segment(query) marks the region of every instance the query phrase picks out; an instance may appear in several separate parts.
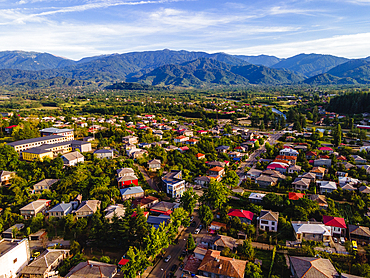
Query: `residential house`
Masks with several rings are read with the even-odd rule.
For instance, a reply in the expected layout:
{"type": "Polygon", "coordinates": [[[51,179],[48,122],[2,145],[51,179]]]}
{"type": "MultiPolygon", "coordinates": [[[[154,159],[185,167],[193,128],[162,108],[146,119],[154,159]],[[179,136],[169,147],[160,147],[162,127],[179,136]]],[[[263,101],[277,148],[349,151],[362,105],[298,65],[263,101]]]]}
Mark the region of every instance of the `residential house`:
{"type": "Polygon", "coordinates": [[[267,169],[273,170],[277,171],[281,173],[285,173],[289,167],[290,166],[286,163],[282,162],[273,162],[267,166],[267,169]]]}
{"type": "Polygon", "coordinates": [[[212,221],[208,229],[208,232],[211,234],[216,234],[219,230],[223,229],[226,230],[227,226],[225,223],[215,222],[217,221],[212,221]]]}
{"type": "Polygon", "coordinates": [[[0,248],[1,252],[0,261],[0,277],[4,278],[19,277],[19,274],[28,263],[30,259],[30,253],[29,242],[27,238],[20,240],[12,240],[0,239],[0,248]]]}
{"type": "Polygon", "coordinates": [[[194,134],[192,130],[184,130],[180,132],[182,135],[189,137],[193,136],[194,134]]]}
{"type": "Polygon", "coordinates": [[[173,151],[178,150],[178,147],[171,145],[168,146],[164,149],[168,152],[169,151],[173,151]]]}
{"type": "Polygon", "coordinates": [[[328,169],[331,165],[331,159],[319,158],[321,159],[317,159],[313,161],[315,162],[312,164],[316,167],[322,166],[326,166],[328,169]]]}
{"type": "Polygon", "coordinates": [[[357,243],[366,245],[370,244],[370,231],[369,227],[362,226],[356,225],[349,225],[348,227],[350,239],[353,240],[355,240],[357,243]]]}
{"type": "Polygon", "coordinates": [[[136,186],[132,187],[129,187],[121,189],[120,188],[120,193],[122,197],[123,200],[127,200],[133,198],[133,199],[140,198],[144,197],[144,191],[141,186],[136,186]]]}
{"type": "Polygon", "coordinates": [[[301,166],[295,165],[291,166],[288,168],[288,174],[299,173],[301,170],[301,166]]]}
{"type": "Polygon", "coordinates": [[[287,156],[295,156],[297,157],[299,153],[299,152],[291,148],[284,148],[280,150],[279,153],[280,155],[287,156]]]}
{"type": "Polygon", "coordinates": [[[325,174],[327,173],[327,169],[326,169],[322,167],[314,167],[310,172],[310,173],[314,173],[316,175],[316,179],[323,179],[325,174]]]}
{"type": "Polygon", "coordinates": [[[262,173],[262,171],[255,168],[251,168],[247,173],[247,177],[251,179],[255,179],[259,177],[262,173]]]}
{"type": "Polygon", "coordinates": [[[160,202],[152,206],[150,210],[151,213],[159,215],[162,214],[170,215],[176,206],[174,203],[167,202],[163,201],[160,202]]]}
{"type": "Polygon", "coordinates": [[[52,208],[53,209],[48,210],[48,214],[50,217],[54,217],[61,218],[71,213],[75,208],[76,210],[78,206],[78,202],[77,201],[73,201],[75,202],[65,203],[63,202],[58,204],[52,208]]]}
{"type": "Polygon", "coordinates": [[[326,146],[322,147],[319,147],[318,150],[325,153],[331,154],[335,151],[330,147],[325,147],[326,146]]]}
{"type": "Polygon", "coordinates": [[[269,232],[277,232],[278,225],[278,221],[279,213],[277,212],[273,212],[270,210],[261,210],[259,218],[257,219],[258,221],[258,226],[261,230],[269,232]]]}
{"type": "Polygon", "coordinates": [[[125,215],[125,211],[126,211],[125,207],[121,204],[117,204],[113,205],[109,205],[104,211],[106,214],[105,213],[105,218],[109,220],[110,223],[113,219],[113,217],[117,217],[120,219],[122,219],[125,215]]]}
{"type": "Polygon", "coordinates": [[[224,167],[229,166],[229,162],[227,161],[224,162],[220,161],[213,161],[211,162],[206,162],[207,166],[211,168],[214,167],[219,167],[226,168],[224,167]]]}
{"type": "Polygon", "coordinates": [[[80,152],[76,151],[74,152],[68,153],[62,156],[61,157],[65,166],[75,166],[79,163],[83,163],[84,161],[84,157],[80,152]]]}
{"type": "Polygon", "coordinates": [[[291,277],[296,278],[307,278],[311,277],[318,278],[338,278],[340,277],[338,273],[332,264],[329,259],[324,259],[320,257],[296,257],[290,256],[289,259],[290,264],[290,268],[292,275],[291,277]]]}
{"type": "Polygon", "coordinates": [[[235,252],[238,245],[237,242],[239,242],[235,239],[231,237],[223,235],[217,235],[213,236],[208,236],[204,237],[200,240],[202,245],[206,245],[209,249],[222,251],[223,249],[228,248],[233,252],[234,251],[235,252]]]}
{"type": "Polygon", "coordinates": [[[196,155],[197,160],[205,159],[205,157],[206,159],[205,154],[199,153],[197,154],[196,155]]]}
{"type": "Polygon", "coordinates": [[[217,152],[222,153],[227,153],[230,148],[230,146],[225,146],[223,145],[215,148],[217,152]]]}
{"type": "Polygon", "coordinates": [[[156,204],[159,203],[159,199],[153,196],[149,196],[139,199],[135,199],[133,202],[133,206],[136,207],[140,207],[142,209],[147,209],[152,207],[156,204]]]}
{"type": "Polygon", "coordinates": [[[122,138],[122,142],[125,144],[131,144],[133,145],[138,144],[139,140],[138,142],[138,137],[131,135],[127,136],[126,136],[122,138]]]}
{"type": "Polygon", "coordinates": [[[207,187],[211,180],[211,177],[205,176],[199,176],[194,179],[194,182],[198,185],[199,185],[203,187],[207,187]]]}
{"type": "Polygon", "coordinates": [[[295,165],[297,160],[297,157],[295,156],[291,156],[279,155],[274,159],[288,161],[291,165],[295,165]]]}
{"type": "Polygon", "coordinates": [[[305,197],[305,194],[304,193],[290,192],[289,191],[288,196],[289,200],[295,201],[305,197]]]}
{"type": "Polygon", "coordinates": [[[45,213],[50,204],[51,201],[50,200],[40,199],[35,201],[34,201],[25,206],[20,209],[20,214],[26,219],[30,218],[37,215],[39,213],[45,213]]]}
{"type": "Polygon", "coordinates": [[[316,241],[323,242],[324,245],[328,245],[330,243],[331,239],[331,233],[330,228],[324,225],[323,223],[319,222],[305,221],[307,222],[301,221],[292,221],[292,224],[296,241],[300,242],[303,240],[311,240],[316,241]]]}
{"type": "Polygon", "coordinates": [[[287,179],[286,178],[286,176],[277,171],[268,169],[262,172],[262,175],[266,175],[270,176],[274,178],[277,178],[279,181],[287,179]]]}
{"type": "Polygon", "coordinates": [[[63,249],[46,249],[44,252],[28,265],[22,269],[21,274],[21,278],[46,278],[51,277],[58,273],[57,268],[62,264],[63,260],[69,257],[69,250],[63,249]]]}
{"type": "Polygon", "coordinates": [[[263,199],[266,195],[267,194],[259,193],[255,193],[253,192],[249,195],[248,200],[252,203],[257,204],[261,204],[263,203],[263,199]]]}
{"type": "Polygon", "coordinates": [[[45,229],[42,229],[34,233],[30,234],[29,235],[28,237],[29,241],[34,241],[43,240],[47,238],[47,233],[45,229]]]}
{"type": "Polygon", "coordinates": [[[359,193],[360,192],[364,194],[369,194],[370,192],[370,187],[368,186],[364,186],[366,185],[359,187],[358,191],[359,189],[359,193]]]}
{"type": "Polygon", "coordinates": [[[319,186],[320,190],[320,194],[327,193],[331,193],[336,190],[337,190],[337,186],[335,182],[331,181],[318,181],[316,182],[319,186]]]}
{"type": "Polygon", "coordinates": [[[370,174],[370,165],[357,165],[357,167],[361,169],[362,168],[364,168],[366,172],[366,174],[370,174]]]}
{"type": "Polygon", "coordinates": [[[299,175],[299,177],[308,179],[312,180],[310,181],[314,183],[315,181],[316,183],[316,175],[315,173],[307,172],[309,173],[305,173],[301,175],[299,175]]]}
{"type": "Polygon", "coordinates": [[[312,151],[308,151],[306,154],[306,158],[309,160],[314,159],[317,157],[317,153],[312,151]]]}
{"type": "Polygon", "coordinates": [[[353,178],[346,176],[348,177],[339,177],[338,180],[339,186],[343,188],[346,185],[356,185],[360,183],[360,180],[353,178]]]}
{"type": "Polygon", "coordinates": [[[117,180],[119,188],[124,188],[128,187],[132,185],[138,185],[138,179],[135,174],[134,170],[131,168],[122,168],[117,170],[117,176],[118,174],[117,180]]]}
{"type": "Polygon", "coordinates": [[[221,167],[215,166],[217,167],[214,167],[208,170],[208,175],[211,176],[218,176],[222,177],[224,175],[225,171],[225,169],[221,167]]]}
{"type": "Polygon", "coordinates": [[[185,191],[185,180],[182,179],[182,171],[180,170],[172,170],[162,177],[163,184],[166,189],[166,193],[170,195],[173,198],[180,198],[185,191]]]}
{"type": "Polygon", "coordinates": [[[184,143],[191,145],[195,145],[200,141],[198,140],[193,138],[191,139],[190,139],[184,143]]]}
{"type": "Polygon", "coordinates": [[[208,250],[201,263],[198,269],[199,274],[208,277],[225,277],[240,278],[244,278],[244,274],[247,261],[226,257],[221,256],[221,251],[213,250],[208,250]]]}
{"type": "Polygon", "coordinates": [[[164,223],[166,225],[168,225],[171,219],[172,218],[168,215],[162,214],[160,215],[150,215],[147,220],[147,223],[152,226],[158,229],[161,224],[164,223]]]}
{"type": "Polygon", "coordinates": [[[174,142],[177,143],[184,143],[189,140],[189,137],[185,136],[179,136],[175,138],[174,137],[174,142]]]}
{"type": "Polygon", "coordinates": [[[347,227],[344,218],[329,216],[323,215],[323,222],[326,226],[330,227],[331,235],[331,236],[339,238],[341,237],[345,237],[346,235],[346,229],[347,227]]]}
{"type": "Polygon", "coordinates": [[[240,219],[242,223],[244,223],[251,224],[251,223],[253,219],[254,215],[252,212],[241,209],[230,209],[228,213],[228,215],[230,218],[237,217],[240,219]]]}
{"type": "Polygon", "coordinates": [[[60,180],[58,179],[45,179],[37,183],[33,186],[33,192],[36,193],[41,193],[45,190],[50,190],[50,187],[54,184],[60,180]]]}
{"type": "Polygon", "coordinates": [[[10,181],[14,178],[16,174],[15,172],[5,171],[0,171],[0,186],[5,185],[11,184],[10,183],[10,181]]]}
{"type": "Polygon", "coordinates": [[[323,209],[327,209],[328,208],[328,204],[326,200],[326,196],[324,195],[313,194],[309,196],[309,199],[316,202],[317,204],[318,202],[319,207],[323,209]]]}
{"type": "Polygon", "coordinates": [[[97,200],[85,200],[87,201],[82,201],[81,203],[75,212],[77,218],[81,218],[88,217],[92,216],[100,207],[101,205],[101,201],[97,200]]]}
{"type": "Polygon", "coordinates": [[[15,229],[18,231],[24,228],[24,224],[23,223],[20,223],[16,224],[12,226],[6,230],[2,233],[2,237],[8,239],[14,239],[16,237],[13,232],[14,228],[15,229]]]}
{"type": "Polygon", "coordinates": [[[356,165],[360,164],[362,165],[367,163],[367,160],[366,159],[361,157],[362,156],[356,155],[351,155],[354,160],[354,161],[356,165]]]}
{"type": "Polygon", "coordinates": [[[102,159],[106,158],[109,159],[113,159],[114,153],[113,155],[113,150],[111,149],[101,149],[99,150],[94,151],[94,156],[95,154],[98,159],[102,159]]]}
{"type": "Polygon", "coordinates": [[[106,277],[107,278],[111,278],[115,276],[117,272],[117,266],[113,264],[109,264],[90,260],[87,260],[89,261],[79,263],[77,266],[73,267],[70,271],[65,277],[72,278],[79,278],[83,277],[96,278],[106,277]]]}
{"type": "Polygon", "coordinates": [[[264,175],[262,175],[257,178],[256,179],[256,183],[259,184],[260,187],[265,188],[269,186],[275,186],[277,184],[278,180],[279,179],[270,176],[264,175]]]}
{"type": "Polygon", "coordinates": [[[302,178],[298,178],[300,177],[296,178],[292,184],[295,190],[305,191],[308,190],[310,185],[311,181],[310,179],[302,178]]]}
{"type": "Polygon", "coordinates": [[[356,167],[356,166],[348,162],[344,161],[345,162],[338,162],[337,164],[338,166],[343,165],[346,170],[350,170],[352,168],[356,167]]]}
{"type": "Polygon", "coordinates": [[[153,159],[148,162],[148,167],[150,171],[155,171],[161,169],[161,161],[157,159],[153,159]]]}

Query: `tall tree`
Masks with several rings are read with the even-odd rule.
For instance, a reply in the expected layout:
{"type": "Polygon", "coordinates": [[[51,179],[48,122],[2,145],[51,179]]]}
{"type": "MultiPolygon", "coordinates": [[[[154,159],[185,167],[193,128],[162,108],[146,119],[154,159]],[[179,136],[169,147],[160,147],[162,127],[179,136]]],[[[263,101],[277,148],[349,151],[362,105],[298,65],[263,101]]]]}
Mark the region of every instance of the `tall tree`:
{"type": "Polygon", "coordinates": [[[192,187],[189,188],[189,189],[184,192],[180,200],[180,203],[183,208],[187,211],[188,211],[190,215],[194,212],[194,209],[196,205],[197,201],[199,197],[192,187]]]}
{"type": "Polygon", "coordinates": [[[187,240],[187,250],[191,252],[192,251],[196,248],[196,245],[193,237],[191,233],[190,232],[187,240]]]}
{"type": "Polygon", "coordinates": [[[207,228],[212,221],[213,219],[213,214],[210,208],[206,205],[202,205],[199,209],[199,213],[201,221],[205,226],[207,228]]]}
{"type": "Polygon", "coordinates": [[[217,209],[221,209],[224,204],[226,203],[227,199],[228,189],[220,182],[218,182],[213,179],[212,179],[207,190],[203,196],[203,200],[204,200],[213,208],[217,209]]]}
{"type": "Polygon", "coordinates": [[[232,188],[238,186],[240,179],[236,172],[232,170],[231,170],[229,171],[228,171],[222,181],[222,183],[226,185],[226,186],[230,186],[230,188],[232,188]]]}

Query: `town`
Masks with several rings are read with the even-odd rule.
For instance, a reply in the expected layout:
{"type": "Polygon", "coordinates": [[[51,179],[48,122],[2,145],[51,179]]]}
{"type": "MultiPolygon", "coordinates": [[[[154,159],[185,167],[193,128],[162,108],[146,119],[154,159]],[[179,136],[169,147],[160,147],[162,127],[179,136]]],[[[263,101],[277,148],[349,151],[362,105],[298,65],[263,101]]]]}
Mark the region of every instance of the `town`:
{"type": "Polygon", "coordinates": [[[341,99],[345,95],[349,101],[356,92],[309,91],[293,94],[282,91],[280,97],[262,90],[253,92],[200,92],[122,93],[112,92],[81,94],[77,92],[22,96],[23,100],[10,96],[14,101],[2,100],[0,142],[0,277],[73,277],[231,277],[235,278],[250,277],[370,277],[370,184],[370,145],[368,135],[370,114],[362,111],[345,110],[341,99]]]}

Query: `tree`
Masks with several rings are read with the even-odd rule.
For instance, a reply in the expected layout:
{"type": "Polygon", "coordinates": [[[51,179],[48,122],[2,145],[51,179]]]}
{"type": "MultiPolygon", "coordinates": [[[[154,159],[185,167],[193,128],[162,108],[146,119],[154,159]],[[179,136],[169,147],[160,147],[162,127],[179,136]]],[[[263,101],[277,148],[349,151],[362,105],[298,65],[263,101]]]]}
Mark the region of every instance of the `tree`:
{"type": "Polygon", "coordinates": [[[221,209],[223,205],[227,202],[227,198],[228,190],[222,183],[216,181],[216,180],[212,179],[207,190],[203,196],[203,198],[212,208],[221,209]]]}
{"type": "Polygon", "coordinates": [[[333,135],[334,144],[337,146],[340,146],[342,142],[343,135],[342,131],[341,126],[339,123],[334,130],[333,135]]]}
{"type": "Polygon", "coordinates": [[[180,200],[180,203],[183,208],[187,211],[188,211],[190,215],[193,214],[197,201],[199,197],[194,191],[192,187],[189,188],[189,189],[184,192],[180,200]]]}
{"type": "Polygon", "coordinates": [[[187,250],[191,252],[196,248],[196,245],[193,237],[191,233],[190,232],[187,240],[187,250]]]}
{"type": "Polygon", "coordinates": [[[213,214],[209,206],[203,205],[199,208],[199,214],[201,222],[205,225],[206,229],[212,221],[213,219],[213,214]]]}
{"type": "Polygon", "coordinates": [[[254,259],[255,253],[255,251],[251,243],[251,240],[247,239],[243,241],[243,245],[241,246],[239,246],[239,248],[238,252],[250,260],[254,259]]]}
{"type": "Polygon", "coordinates": [[[284,201],[283,197],[280,195],[279,195],[272,193],[268,193],[263,199],[264,204],[266,208],[267,209],[276,210],[280,210],[283,205],[284,201]]]}
{"type": "Polygon", "coordinates": [[[130,246],[126,257],[129,261],[124,267],[123,265],[122,272],[124,273],[124,277],[129,278],[135,278],[140,274],[149,266],[150,266],[150,263],[147,258],[145,253],[139,249],[135,247],[130,246]]]}
{"type": "Polygon", "coordinates": [[[239,177],[236,173],[237,172],[230,170],[232,171],[228,171],[222,181],[226,186],[230,186],[230,188],[232,188],[238,186],[240,178],[239,177]]]}
{"type": "Polygon", "coordinates": [[[260,266],[255,264],[252,262],[248,262],[245,269],[245,277],[248,278],[263,278],[262,271],[260,266]]]}

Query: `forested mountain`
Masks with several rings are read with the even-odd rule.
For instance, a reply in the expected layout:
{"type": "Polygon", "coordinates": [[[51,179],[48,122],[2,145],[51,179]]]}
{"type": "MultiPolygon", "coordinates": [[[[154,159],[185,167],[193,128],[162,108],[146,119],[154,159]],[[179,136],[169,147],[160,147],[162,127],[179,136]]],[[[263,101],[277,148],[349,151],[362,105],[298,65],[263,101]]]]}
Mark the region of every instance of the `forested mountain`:
{"type": "Polygon", "coordinates": [[[193,61],[184,63],[180,65],[168,65],[160,67],[138,78],[132,78],[127,81],[140,82],[145,84],[156,85],[190,86],[215,85],[236,85],[257,84],[267,84],[272,85],[296,83],[303,80],[303,78],[285,70],[280,70],[272,69],[262,66],[251,65],[239,66],[233,66],[213,59],[201,58],[193,61]]]}
{"type": "Polygon", "coordinates": [[[327,72],[329,70],[339,65],[348,61],[348,59],[334,56],[330,55],[312,54],[301,54],[285,59],[271,66],[273,68],[282,68],[290,70],[304,75],[310,77],[327,72]]]}
{"type": "Polygon", "coordinates": [[[354,79],[348,77],[346,78],[342,78],[326,73],[325,73],[307,79],[303,82],[306,84],[313,85],[335,85],[354,84],[358,84],[358,82],[354,79]]]}
{"type": "Polygon", "coordinates": [[[21,51],[0,51],[0,69],[10,69],[31,70],[35,71],[38,70],[51,69],[73,65],[75,61],[60,57],[58,57],[48,53],[29,52],[21,51]]]}
{"type": "Polygon", "coordinates": [[[369,112],[370,110],[370,93],[360,92],[361,93],[358,92],[354,93],[349,93],[337,96],[331,98],[329,106],[327,110],[339,113],[350,114],[356,114],[360,113],[369,112]]]}
{"type": "Polygon", "coordinates": [[[265,66],[270,67],[275,64],[276,64],[282,60],[282,59],[279,58],[274,56],[262,55],[254,56],[238,55],[234,55],[234,57],[235,57],[248,62],[255,65],[261,65],[265,66]]]}

